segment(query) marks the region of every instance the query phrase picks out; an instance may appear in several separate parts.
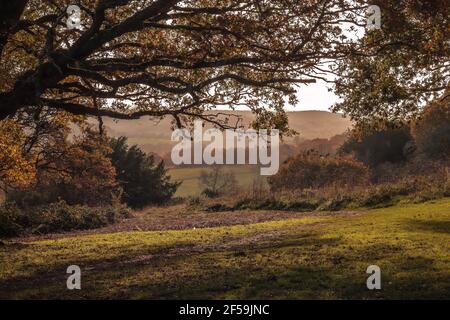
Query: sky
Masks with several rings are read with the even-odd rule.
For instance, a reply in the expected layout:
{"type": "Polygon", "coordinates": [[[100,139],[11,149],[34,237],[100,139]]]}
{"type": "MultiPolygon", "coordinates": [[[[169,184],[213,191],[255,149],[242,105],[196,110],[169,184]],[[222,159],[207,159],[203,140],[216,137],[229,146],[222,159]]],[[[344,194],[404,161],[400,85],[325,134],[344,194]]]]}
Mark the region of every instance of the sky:
{"type": "MultiPolygon", "coordinates": [[[[297,97],[299,101],[295,106],[291,106],[287,101],[285,105],[285,110],[290,111],[308,111],[315,110],[326,111],[330,111],[330,108],[340,99],[333,92],[329,92],[328,89],[329,84],[319,80],[315,83],[309,84],[301,84],[297,90],[297,97]]],[[[238,110],[248,110],[248,108],[244,106],[239,106],[235,108],[238,110]]],[[[225,110],[229,110],[227,107],[225,110]]]]}
{"type": "MultiPolygon", "coordinates": [[[[332,92],[328,92],[328,88],[331,84],[324,82],[318,79],[316,83],[306,84],[299,85],[299,87],[296,94],[299,101],[295,106],[291,106],[286,100],[285,109],[287,111],[308,111],[315,110],[326,111],[330,111],[330,109],[335,103],[339,101],[339,97],[332,92]]],[[[237,106],[235,110],[250,110],[245,106],[237,106]]],[[[220,109],[229,110],[229,108],[223,107],[220,109]]]]}
{"type": "MultiPolygon", "coordinates": [[[[332,91],[330,93],[327,89],[333,85],[317,79],[317,83],[299,85],[299,89],[297,91],[297,95],[299,102],[294,106],[290,106],[287,102],[284,110],[293,111],[308,111],[312,110],[329,111],[334,104],[340,100],[332,91]]],[[[350,30],[351,23],[342,23],[341,27],[344,29],[344,33],[349,39],[356,40],[364,36],[365,32],[365,27],[357,27],[353,30],[350,30]]],[[[336,78],[332,75],[327,75],[328,80],[332,80],[336,78]]],[[[247,110],[245,107],[243,110],[247,110]]]]}
{"type": "MultiPolygon", "coordinates": [[[[330,109],[335,103],[339,101],[339,97],[332,92],[329,92],[328,89],[332,84],[317,80],[317,83],[300,85],[297,95],[299,102],[295,107],[290,106],[286,106],[286,110],[293,111],[317,110],[326,111],[330,111],[330,109]]],[[[353,30],[350,30],[351,24],[349,23],[342,23],[341,26],[344,30],[344,34],[350,39],[355,41],[363,37],[365,33],[365,27],[357,27],[353,30]]],[[[328,74],[328,80],[333,80],[334,76],[328,74]]]]}
{"type": "Polygon", "coordinates": [[[285,108],[286,110],[293,111],[316,110],[328,111],[332,105],[338,101],[338,97],[332,92],[329,92],[327,88],[327,83],[319,81],[313,84],[303,85],[299,87],[297,96],[300,102],[294,107],[290,106],[285,108]]]}

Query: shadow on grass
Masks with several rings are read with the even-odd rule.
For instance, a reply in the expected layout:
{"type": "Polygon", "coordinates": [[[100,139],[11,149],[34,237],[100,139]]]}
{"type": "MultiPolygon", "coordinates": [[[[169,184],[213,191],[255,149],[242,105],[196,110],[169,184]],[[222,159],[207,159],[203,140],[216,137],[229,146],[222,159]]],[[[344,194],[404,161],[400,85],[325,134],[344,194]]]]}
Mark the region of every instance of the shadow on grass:
{"type": "MultiPolygon", "coordinates": [[[[79,265],[82,271],[82,291],[70,291],[66,289],[66,282],[68,275],[65,270],[70,263],[66,261],[51,265],[29,266],[35,268],[30,276],[22,276],[0,279],[0,299],[28,298],[35,299],[60,298],[93,298],[101,296],[127,298],[136,294],[139,295],[139,291],[148,292],[148,286],[152,288],[152,293],[148,294],[155,299],[169,297],[178,297],[177,292],[169,289],[183,284],[176,272],[167,279],[160,279],[158,283],[148,284],[146,278],[139,284],[135,284],[129,287],[125,284],[120,290],[115,290],[113,283],[117,281],[126,283],[128,278],[132,278],[138,273],[152,273],[153,269],[159,269],[164,272],[164,266],[185,264],[186,260],[206,272],[200,272],[200,278],[209,273],[206,267],[199,265],[198,261],[203,261],[207,264],[210,259],[208,255],[220,254],[236,260],[245,259],[248,255],[252,257],[262,250],[279,250],[284,248],[313,247],[329,246],[335,243],[336,239],[317,239],[309,233],[286,239],[281,239],[241,245],[233,245],[230,249],[216,248],[205,248],[205,250],[189,250],[189,246],[185,246],[182,253],[170,253],[171,248],[167,248],[166,252],[161,248],[157,251],[135,253],[132,253],[126,257],[122,256],[112,259],[98,260],[94,259],[73,263],[79,265]]],[[[247,272],[239,268],[236,272],[228,268],[213,269],[218,274],[227,275],[235,272],[233,278],[238,279],[248,276],[247,272]]],[[[214,276],[206,282],[208,286],[217,282],[214,276]]],[[[12,252],[22,248],[10,245],[8,249],[12,252]]],[[[197,282],[199,276],[193,276],[192,281],[197,282]]],[[[189,276],[183,280],[190,282],[189,276]]],[[[78,261],[75,256],[72,261],[78,261]]],[[[228,287],[224,286],[219,292],[228,287]]],[[[252,264],[248,267],[252,270],[252,264]]]]}
{"type": "Polygon", "coordinates": [[[409,219],[406,225],[408,229],[422,231],[427,231],[441,233],[450,234],[450,221],[446,220],[419,220],[409,219]]]}
{"type": "Polygon", "coordinates": [[[450,272],[433,269],[434,260],[426,257],[405,255],[400,245],[370,244],[349,248],[338,238],[322,238],[320,234],[308,233],[257,243],[246,244],[232,249],[213,248],[200,252],[188,252],[182,255],[152,255],[143,260],[136,259],[132,256],[126,257],[132,261],[123,265],[123,257],[106,261],[86,261],[80,265],[82,272],[82,290],[67,291],[65,267],[61,265],[42,270],[29,277],[19,277],[0,281],[0,298],[9,299],[19,298],[38,299],[60,298],[69,299],[268,299],[380,299],[384,298],[399,299],[446,299],[450,293],[450,272]],[[369,291],[366,286],[366,269],[369,264],[381,262],[383,291],[369,291]]]}

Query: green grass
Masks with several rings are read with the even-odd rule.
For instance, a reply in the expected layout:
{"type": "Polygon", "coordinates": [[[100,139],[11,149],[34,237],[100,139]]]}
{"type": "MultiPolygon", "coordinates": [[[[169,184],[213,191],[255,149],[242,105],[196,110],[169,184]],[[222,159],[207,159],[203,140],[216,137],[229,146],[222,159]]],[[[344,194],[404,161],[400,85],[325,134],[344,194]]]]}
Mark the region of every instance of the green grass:
{"type": "MultiPolygon", "coordinates": [[[[179,197],[199,196],[202,191],[199,178],[202,170],[211,170],[211,168],[205,167],[185,167],[183,168],[173,168],[168,170],[168,174],[176,181],[182,181],[182,182],[175,195],[179,197]]],[[[260,174],[258,167],[249,165],[231,165],[226,167],[225,171],[230,171],[234,173],[239,186],[246,190],[252,187],[253,182],[260,174]]]]}
{"type": "Polygon", "coordinates": [[[158,232],[129,232],[71,237],[51,240],[17,243],[7,242],[0,247],[0,298],[158,298],[273,299],[331,299],[432,298],[447,299],[450,295],[450,198],[432,202],[361,211],[356,215],[318,216],[300,218],[238,226],[158,232]],[[366,267],[373,264],[380,266],[382,273],[382,291],[369,291],[366,287],[366,267]],[[82,270],[82,290],[66,290],[66,267],[72,264],[78,264],[82,270]]]}

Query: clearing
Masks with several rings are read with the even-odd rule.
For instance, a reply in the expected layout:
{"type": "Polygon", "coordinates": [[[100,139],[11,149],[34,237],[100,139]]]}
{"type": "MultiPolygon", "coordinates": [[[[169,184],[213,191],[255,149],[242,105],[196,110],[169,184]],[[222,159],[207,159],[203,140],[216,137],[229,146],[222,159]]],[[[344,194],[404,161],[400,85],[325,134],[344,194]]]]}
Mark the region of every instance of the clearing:
{"type": "Polygon", "coordinates": [[[136,217],[117,225],[97,230],[10,240],[0,243],[0,298],[7,299],[29,298],[34,299],[61,298],[77,299],[108,298],[130,299],[135,298],[158,299],[174,298],[207,299],[337,299],[425,298],[446,299],[450,298],[450,198],[419,204],[403,204],[388,208],[330,213],[306,213],[263,211],[242,211],[219,213],[192,212],[182,205],[165,208],[153,208],[137,213],[136,217]],[[366,267],[377,264],[382,269],[382,291],[369,291],[366,287],[366,267]],[[66,290],[67,267],[74,264],[82,269],[81,290],[66,290]]]}
{"type": "MultiPolygon", "coordinates": [[[[195,167],[183,167],[171,168],[168,170],[168,174],[172,179],[174,181],[181,181],[182,183],[175,194],[176,197],[180,197],[199,196],[203,190],[200,181],[200,176],[202,171],[211,171],[211,166],[197,166],[195,167]]],[[[251,190],[253,181],[257,179],[262,179],[265,183],[267,179],[263,176],[260,176],[260,170],[258,166],[254,165],[224,165],[224,171],[234,173],[238,186],[245,190],[251,190]]]]}

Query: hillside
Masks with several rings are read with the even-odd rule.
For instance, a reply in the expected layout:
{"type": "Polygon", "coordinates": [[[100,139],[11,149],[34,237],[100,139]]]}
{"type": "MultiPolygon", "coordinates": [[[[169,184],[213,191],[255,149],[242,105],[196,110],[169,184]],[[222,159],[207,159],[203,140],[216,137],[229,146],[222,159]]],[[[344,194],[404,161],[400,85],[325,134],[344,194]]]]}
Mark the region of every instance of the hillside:
{"type": "MultiPolygon", "coordinates": [[[[173,144],[170,140],[171,134],[171,119],[169,118],[157,121],[145,117],[137,120],[115,120],[108,118],[103,119],[109,135],[116,136],[127,136],[130,143],[139,145],[147,152],[153,152],[162,155],[170,151],[173,144]]],[[[341,115],[323,111],[298,111],[288,113],[290,127],[299,133],[299,137],[304,139],[325,138],[329,138],[335,135],[345,132],[351,125],[350,120],[343,117],[341,115]]],[[[236,111],[232,113],[241,116],[245,124],[250,123],[253,117],[251,111],[236,111]]]]}

